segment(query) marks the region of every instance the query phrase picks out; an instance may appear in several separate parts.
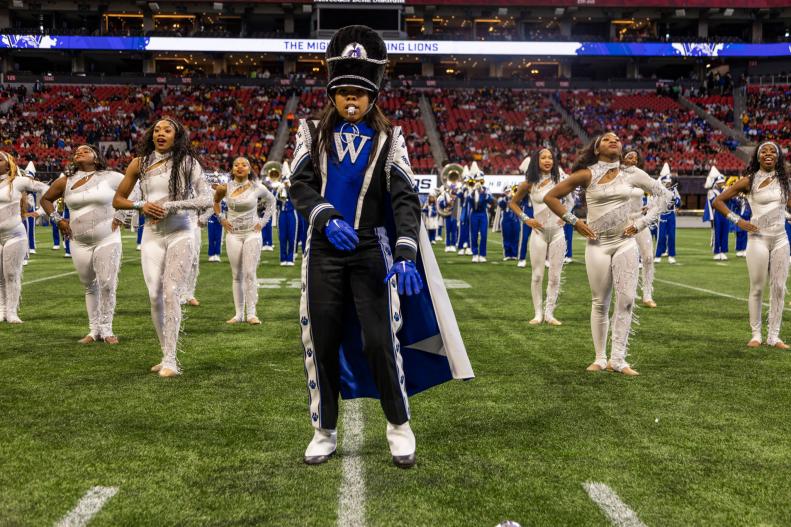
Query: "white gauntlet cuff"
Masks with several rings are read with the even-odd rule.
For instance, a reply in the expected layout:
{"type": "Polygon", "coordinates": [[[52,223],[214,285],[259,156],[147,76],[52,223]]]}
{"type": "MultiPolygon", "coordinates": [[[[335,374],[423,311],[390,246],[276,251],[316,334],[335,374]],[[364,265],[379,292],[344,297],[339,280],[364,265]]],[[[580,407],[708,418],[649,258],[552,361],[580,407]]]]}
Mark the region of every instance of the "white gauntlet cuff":
{"type": "Polygon", "coordinates": [[[571,211],[567,211],[562,217],[563,221],[573,226],[577,223],[578,219],[571,211]]]}

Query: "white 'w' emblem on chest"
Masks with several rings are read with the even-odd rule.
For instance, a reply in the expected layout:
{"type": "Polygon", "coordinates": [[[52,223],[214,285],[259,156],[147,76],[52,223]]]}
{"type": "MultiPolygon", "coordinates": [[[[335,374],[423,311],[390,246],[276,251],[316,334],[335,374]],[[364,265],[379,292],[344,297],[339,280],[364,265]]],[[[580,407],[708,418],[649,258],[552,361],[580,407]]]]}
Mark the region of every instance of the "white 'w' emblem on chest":
{"type": "Polygon", "coordinates": [[[366,143],[371,138],[354,133],[343,133],[335,132],[334,137],[336,151],[341,162],[345,160],[346,155],[349,154],[352,164],[355,164],[366,143]],[[359,145],[355,146],[354,140],[359,137],[360,139],[359,145]]]}

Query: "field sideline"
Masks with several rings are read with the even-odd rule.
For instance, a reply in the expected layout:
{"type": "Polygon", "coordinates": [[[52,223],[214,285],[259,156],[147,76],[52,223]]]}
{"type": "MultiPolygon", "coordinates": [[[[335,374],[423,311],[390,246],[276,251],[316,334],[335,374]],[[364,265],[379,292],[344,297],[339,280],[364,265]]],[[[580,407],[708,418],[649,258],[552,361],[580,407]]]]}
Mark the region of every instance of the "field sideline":
{"type": "MultiPolygon", "coordinates": [[[[147,371],[160,357],[134,241],[126,232],[115,328],[122,343],[116,347],[75,343],[88,331],[82,291],[71,262],[52,250],[49,229],[38,229],[39,250],[24,271],[21,315],[25,325],[0,325],[0,526],[58,524],[93,486],[113,488],[89,525],[247,525],[492,526],[507,518],[528,526],[605,526],[614,524],[586,491],[585,483],[603,483],[634,513],[630,525],[790,525],[791,424],[784,418],[791,404],[791,353],[767,348],[748,350],[747,283],[745,260],[712,261],[706,229],[683,229],[678,234],[678,265],[658,264],[655,287],[656,310],[638,309],[639,324],[630,344],[630,361],[641,377],[585,373],[593,357],[589,326],[590,294],[582,261],[584,242],[575,237],[574,262],[564,268],[564,284],[556,313],[563,327],[531,326],[530,271],[501,260],[501,236],[490,232],[489,264],[478,264],[435,247],[443,278],[456,281],[449,291],[477,379],[446,384],[410,399],[418,444],[418,467],[407,472],[391,466],[383,416],[377,401],[364,400],[341,419],[361,423],[345,453],[320,467],[304,467],[301,456],[312,434],[307,414],[302,355],[297,316],[299,267],[277,266],[277,253],[262,253],[259,327],[225,325],[233,312],[228,265],[207,263],[204,244],[197,295],[203,305],[186,310],[182,377],[163,380],[147,371]]],[[[791,342],[791,326],[786,325],[780,336],[791,342]]]]}

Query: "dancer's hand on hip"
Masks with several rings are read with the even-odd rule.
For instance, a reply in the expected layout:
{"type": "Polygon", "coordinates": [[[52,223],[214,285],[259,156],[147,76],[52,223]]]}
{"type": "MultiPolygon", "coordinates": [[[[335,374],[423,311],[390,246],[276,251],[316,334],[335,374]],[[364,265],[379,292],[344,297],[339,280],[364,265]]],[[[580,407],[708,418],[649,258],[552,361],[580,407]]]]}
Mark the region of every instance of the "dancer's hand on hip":
{"type": "Polygon", "coordinates": [[[750,222],[743,219],[742,219],[737,222],[737,226],[743,230],[744,230],[748,232],[758,232],[759,228],[754,224],[750,222]]]}
{"type": "Polygon", "coordinates": [[[584,221],[580,219],[575,223],[574,227],[577,232],[587,238],[591,240],[597,240],[597,235],[584,221]]]}

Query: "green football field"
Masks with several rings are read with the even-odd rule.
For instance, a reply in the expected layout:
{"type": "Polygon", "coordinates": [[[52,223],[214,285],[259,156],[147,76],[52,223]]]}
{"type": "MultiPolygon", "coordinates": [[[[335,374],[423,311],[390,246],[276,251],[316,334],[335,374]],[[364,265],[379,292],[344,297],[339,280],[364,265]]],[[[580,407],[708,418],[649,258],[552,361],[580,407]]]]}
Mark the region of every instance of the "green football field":
{"type": "Polygon", "coordinates": [[[262,253],[259,313],[262,326],[229,326],[224,323],[233,313],[228,263],[210,264],[203,253],[197,294],[202,306],[186,309],[181,377],[165,380],[147,372],[160,356],[132,233],[125,233],[115,330],[122,343],[116,347],[76,344],[88,330],[82,291],[71,262],[50,249],[50,232],[39,230],[39,250],[24,271],[20,326],[0,324],[0,525],[55,525],[70,514],[93,487],[113,487],[116,494],[93,508],[92,526],[138,525],[493,526],[508,518],[525,526],[586,525],[720,525],[779,526],[791,524],[791,381],[791,354],[766,347],[748,350],[747,277],[744,259],[714,262],[709,251],[707,229],[679,231],[678,265],[658,264],[655,290],[656,310],[640,308],[628,359],[641,377],[584,371],[593,358],[589,326],[590,294],[582,262],[583,242],[575,238],[575,262],[566,266],[557,315],[564,325],[531,327],[530,271],[502,261],[500,235],[490,234],[488,264],[472,264],[468,258],[435,249],[476,375],[472,382],[450,382],[411,398],[412,426],[418,441],[418,466],[407,471],[392,467],[385,437],[385,419],[376,401],[345,403],[339,435],[339,455],[321,467],[304,466],[301,457],[311,437],[298,318],[298,267],[279,267],[276,253],[262,253]],[[605,490],[602,507],[586,493],[585,483],[602,483],[605,490]]]}

